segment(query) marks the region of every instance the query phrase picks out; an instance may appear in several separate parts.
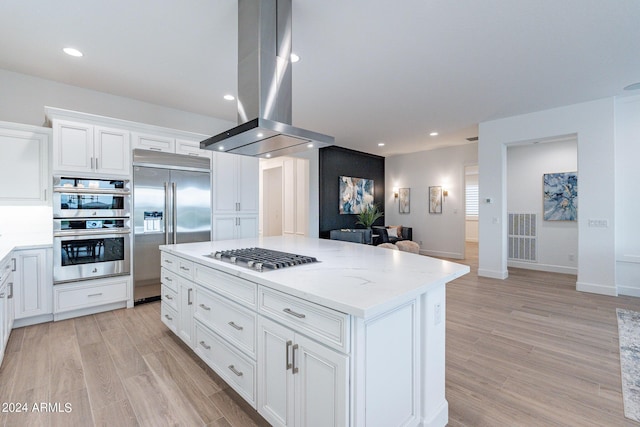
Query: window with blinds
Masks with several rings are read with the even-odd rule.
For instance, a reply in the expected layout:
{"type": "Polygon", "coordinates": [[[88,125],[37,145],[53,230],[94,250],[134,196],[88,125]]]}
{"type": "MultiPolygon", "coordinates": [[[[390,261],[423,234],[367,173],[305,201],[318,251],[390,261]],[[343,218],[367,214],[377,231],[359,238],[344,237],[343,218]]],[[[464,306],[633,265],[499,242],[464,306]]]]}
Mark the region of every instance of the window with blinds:
{"type": "Polygon", "coordinates": [[[479,204],[479,197],[478,184],[467,184],[465,187],[465,206],[466,218],[472,220],[478,220],[479,204]]]}

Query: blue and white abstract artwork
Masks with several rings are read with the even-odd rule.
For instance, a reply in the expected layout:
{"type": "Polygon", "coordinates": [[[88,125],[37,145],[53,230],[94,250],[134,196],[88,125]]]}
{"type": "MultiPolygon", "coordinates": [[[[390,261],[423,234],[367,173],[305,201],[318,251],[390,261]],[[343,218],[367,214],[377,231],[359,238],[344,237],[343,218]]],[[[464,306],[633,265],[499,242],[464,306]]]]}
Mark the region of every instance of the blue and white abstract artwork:
{"type": "Polygon", "coordinates": [[[371,179],[359,178],[340,176],[340,195],[339,214],[358,214],[368,207],[373,205],[374,197],[374,181],[371,179]]]}
{"type": "Polygon", "coordinates": [[[577,172],[568,172],[564,173],[551,173],[543,175],[543,204],[544,212],[543,219],[549,221],[577,221],[578,196],[577,172]]]}

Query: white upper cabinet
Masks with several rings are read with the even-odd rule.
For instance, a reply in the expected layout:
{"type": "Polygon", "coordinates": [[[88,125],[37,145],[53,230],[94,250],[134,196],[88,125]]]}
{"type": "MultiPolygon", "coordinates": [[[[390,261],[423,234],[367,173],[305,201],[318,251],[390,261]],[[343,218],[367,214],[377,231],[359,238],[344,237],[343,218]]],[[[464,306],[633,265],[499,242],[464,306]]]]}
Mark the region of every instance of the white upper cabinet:
{"type": "Polygon", "coordinates": [[[49,165],[49,150],[51,135],[51,129],[5,122],[0,122],[0,180],[3,184],[0,188],[0,205],[46,205],[49,201],[50,170],[49,165]]]}
{"type": "Polygon", "coordinates": [[[53,173],[77,173],[94,175],[130,175],[130,133],[125,130],[110,128],[79,122],[53,119],[53,173]]]}
{"type": "Polygon", "coordinates": [[[214,212],[220,214],[258,213],[259,162],[259,159],[251,157],[225,153],[213,153],[214,160],[213,164],[214,212]]]}
{"type": "Polygon", "coordinates": [[[159,151],[171,153],[175,153],[175,139],[171,137],[135,132],[132,134],[133,148],[147,149],[154,151],[159,151]]]}
{"type": "Polygon", "coordinates": [[[175,152],[178,154],[183,154],[192,156],[212,158],[212,151],[208,150],[204,150],[200,148],[200,140],[196,140],[176,139],[176,145],[175,152]]]}

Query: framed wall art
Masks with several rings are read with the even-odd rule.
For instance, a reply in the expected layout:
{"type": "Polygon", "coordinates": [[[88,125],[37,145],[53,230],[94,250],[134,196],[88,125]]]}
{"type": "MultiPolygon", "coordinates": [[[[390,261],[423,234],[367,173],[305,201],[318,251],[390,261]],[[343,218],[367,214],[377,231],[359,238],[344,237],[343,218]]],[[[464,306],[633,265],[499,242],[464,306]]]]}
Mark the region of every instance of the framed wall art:
{"type": "Polygon", "coordinates": [[[340,176],[339,181],[340,200],[339,201],[339,214],[359,214],[365,208],[373,205],[374,199],[374,180],[370,179],[352,177],[340,176]]]}
{"type": "Polygon", "coordinates": [[[429,186],[429,213],[442,214],[442,186],[429,186]]]}
{"type": "Polygon", "coordinates": [[[399,198],[399,213],[402,214],[406,214],[410,213],[410,188],[400,188],[398,192],[399,198]]]}
{"type": "Polygon", "coordinates": [[[563,173],[549,173],[543,175],[543,219],[546,221],[577,221],[578,193],[577,172],[567,172],[563,173]]]}

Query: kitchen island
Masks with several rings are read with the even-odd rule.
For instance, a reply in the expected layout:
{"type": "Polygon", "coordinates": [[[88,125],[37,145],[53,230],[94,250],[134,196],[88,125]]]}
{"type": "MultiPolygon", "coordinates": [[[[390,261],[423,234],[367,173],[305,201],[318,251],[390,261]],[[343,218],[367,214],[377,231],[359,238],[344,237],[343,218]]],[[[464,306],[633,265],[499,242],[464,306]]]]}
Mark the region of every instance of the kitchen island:
{"type": "Polygon", "coordinates": [[[423,256],[346,242],[292,236],[220,241],[162,246],[162,320],[266,419],[273,425],[399,426],[404,425],[445,426],[449,417],[445,394],[445,283],[470,272],[467,266],[423,256]],[[320,262],[261,272],[210,257],[216,251],[256,247],[313,257],[320,262]]]}

